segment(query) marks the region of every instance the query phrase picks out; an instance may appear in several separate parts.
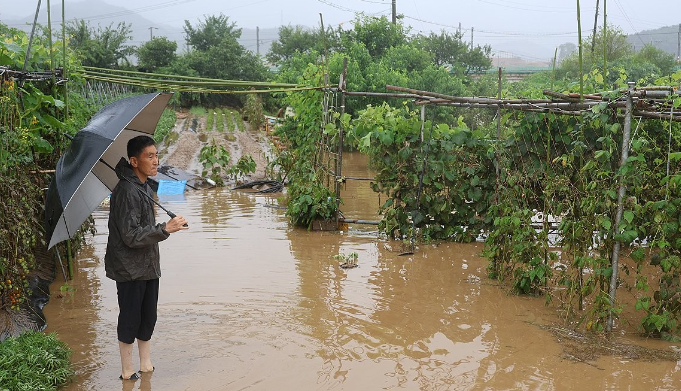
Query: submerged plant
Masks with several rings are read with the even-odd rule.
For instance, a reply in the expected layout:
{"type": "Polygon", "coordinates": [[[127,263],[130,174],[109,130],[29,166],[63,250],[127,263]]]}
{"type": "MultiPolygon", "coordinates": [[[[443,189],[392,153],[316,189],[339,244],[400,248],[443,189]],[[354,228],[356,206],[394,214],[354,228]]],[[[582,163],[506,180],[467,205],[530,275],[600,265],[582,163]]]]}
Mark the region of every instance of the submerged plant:
{"type": "Polygon", "coordinates": [[[340,253],[332,257],[339,261],[339,266],[342,268],[354,268],[358,266],[358,252],[353,252],[349,254],[340,253]]]}

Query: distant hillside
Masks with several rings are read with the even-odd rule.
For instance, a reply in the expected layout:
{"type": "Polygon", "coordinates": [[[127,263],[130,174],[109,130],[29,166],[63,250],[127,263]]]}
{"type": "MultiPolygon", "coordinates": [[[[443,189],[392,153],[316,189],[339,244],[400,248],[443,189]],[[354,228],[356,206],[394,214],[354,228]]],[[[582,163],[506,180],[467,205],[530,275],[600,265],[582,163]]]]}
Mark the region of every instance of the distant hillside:
{"type": "MultiPolygon", "coordinates": [[[[178,43],[178,51],[184,52],[186,48],[183,28],[179,26],[172,26],[153,22],[124,8],[111,5],[100,0],[90,0],[77,3],[67,3],[66,14],[66,21],[85,19],[89,21],[91,26],[95,27],[99,26],[106,27],[113,23],[114,28],[120,21],[132,26],[132,39],[129,43],[134,46],[140,46],[153,37],[163,36],[178,43]]],[[[268,52],[272,42],[278,38],[278,28],[260,29],[260,54],[264,56],[268,52]]],[[[256,29],[242,28],[242,35],[238,42],[247,49],[255,53],[257,49],[256,29]]],[[[29,34],[34,17],[29,15],[16,19],[7,19],[3,13],[2,23],[25,31],[29,34]]],[[[53,3],[51,12],[52,16],[53,30],[61,33],[61,5],[53,3]]],[[[47,25],[47,12],[42,10],[37,21],[43,25],[47,25]]]]}
{"type": "Polygon", "coordinates": [[[659,49],[672,54],[677,55],[679,34],[679,25],[674,25],[651,30],[646,30],[628,36],[628,42],[637,50],[641,49],[644,45],[649,44],[654,46],[659,49]]]}
{"type": "MultiPolygon", "coordinates": [[[[120,21],[132,25],[132,45],[138,46],[149,40],[151,35],[156,36],[166,36],[170,39],[176,40],[182,37],[177,28],[153,22],[124,8],[111,5],[99,0],[89,0],[78,3],[67,3],[66,14],[66,22],[82,19],[88,20],[93,27],[101,26],[106,27],[112,24],[116,26],[120,21]]],[[[12,20],[2,20],[5,24],[29,32],[33,21],[33,15],[27,15],[20,19],[12,20]]],[[[61,32],[61,5],[54,1],[51,10],[53,30],[61,32]]],[[[38,23],[47,25],[47,11],[43,8],[39,14],[38,23]]]]}

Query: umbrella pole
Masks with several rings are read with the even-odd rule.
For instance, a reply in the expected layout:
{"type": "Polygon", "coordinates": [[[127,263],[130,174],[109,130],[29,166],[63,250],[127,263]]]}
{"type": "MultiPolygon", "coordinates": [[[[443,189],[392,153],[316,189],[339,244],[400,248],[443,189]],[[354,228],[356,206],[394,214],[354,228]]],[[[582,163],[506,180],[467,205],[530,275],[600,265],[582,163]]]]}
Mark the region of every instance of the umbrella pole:
{"type": "Polygon", "coordinates": [[[175,214],[164,207],[152,197],[136,185],[126,177],[121,177],[125,180],[131,184],[143,195],[153,203],[159,207],[168,214],[168,215],[171,219],[176,217],[176,215],[175,214]]]}
{"type": "MultiPolygon", "coordinates": [[[[159,207],[166,212],[171,219],[176,217],[175,214],[164,207],[150,196],[131,181],[127,177],[123,176],[118,177],[125,180],[129,183],[133,185],[140,193],[146,197],[153,203],[159,207]]],[[[115,172],[115,169],[105,161],[103,159],[99,159],[99,161],[115,172]]],[[[188,226],[186,223],[184,226],[188,226]]]]}

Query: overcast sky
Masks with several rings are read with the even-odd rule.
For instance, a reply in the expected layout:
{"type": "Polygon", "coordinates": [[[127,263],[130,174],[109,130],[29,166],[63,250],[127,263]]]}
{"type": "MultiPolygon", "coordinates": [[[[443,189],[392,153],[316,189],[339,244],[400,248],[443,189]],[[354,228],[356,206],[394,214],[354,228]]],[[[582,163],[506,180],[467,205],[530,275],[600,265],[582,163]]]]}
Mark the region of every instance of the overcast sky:
{"type": "MultiPolygon", "coordinates": [[[[553,48],[565,42],[577,42],[577,21],[576,0],[396,0],[397,13],[404,15],[404,24],[412,27],[412,32],[424,32],[444,30],[454,32],[461,25],[467,41],[471,41],[471,28],[474,43],[498,46],[509,40],[522,40],[553,48]]],[[[241,28],[268,28],[291,24],[315,27],[320,25],[320,12],[326,26],[348,25],[359,11],[371,15],[391,17],[392,0],[102,0],[108,3],[124,7],[154,22],[181,26],[185,20],[195,23],[204,16],[223,13],[241,28]]],[[[681,0],[607,0],[607,16],[609,24],[619,25],[627,34],[681,23],[681,0]]],[[[0,19],[17,16],[24,17],[35,12],[38,0],[0,0],[0,19]]],[[[587,36],[593,28],[596,0],[581,0],[582,30],[587,36]]],[[[83,0],[65,0],[68,20],[69,6],[83,0]]],[[[599,26],[602,25],[603,0],[600,0],[599,26]]],[[[61,4],[61,0],[51,0],[52,6],[61,4]]],[[[42,7],[46,7],[47,0],[42,0],[42,7]]]]}

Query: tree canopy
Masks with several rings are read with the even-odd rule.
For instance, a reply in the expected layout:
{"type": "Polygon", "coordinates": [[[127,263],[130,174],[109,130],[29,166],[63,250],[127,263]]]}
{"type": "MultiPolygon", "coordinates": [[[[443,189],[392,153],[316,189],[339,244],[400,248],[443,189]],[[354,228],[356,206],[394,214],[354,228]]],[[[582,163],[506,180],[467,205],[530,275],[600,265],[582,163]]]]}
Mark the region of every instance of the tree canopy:
{"type": "Polygon", "coordinates": [[[303,26],[293,26],[289,25],[279,27],[279,39],[273,42],[266,57],[271,63],[276,64],[289,60],[295,55],[315,51],[322,53],[325,49],[324,44],[326,39],[327,43],[334,34],[333,29],[327,29],[326,37],[323,36],[319,30],[312,30],[303,26]]]}
{"type": "Polygon", "coordinates": [[[81,55],[83,65],[104,68],[118,68],[128,63],[127,57],[135,53],[136,50],[134,46],[127,44],[131,39],[132,30],[131,25],[122,22],[114,27],[113,23],[103,29],[100,25],[96,28],[91,27],[89,23],[82,19],[67,23],[66,32],[70,38],[68,42],[70,47],[81,55]]]}
{"type": "MultiPolygon", "coordinates": [[[[595,42],[594,50],[583,50],[583,72],[587,73],[593,70],[603,73],[603,63],[605,59],[608,69],[607,74],[603,75],[605,82],[614,83],[619,79],[623,78],[634,81],[638,81],[648,77],[653,78],[671,74],[676,64],[673,55],[665,52],[651,45],[647,45],[637,52],[628,41],[626,35],[621,28],[609,25],[605,31],[601,28],[596,32],[595,40],[593,34],[582,40],[583,48],[590,48],[592,43],[595,42]]],[[[579,74],[579,61],[578,52],[575,51],[565,57],[561,62],[557,73],[559,77],[577,78],[579,74]]],[[[560,47],[562,53],[568,47],[560,47]]]]}
{"type": "MultiPolygon", "coordinates": [[[[489,46],[478,46],[471,48],[469,44],[463,42],[461,34],[452,34],[444,31],[427,35],[409,35],[409,28],[399,23],[394,24],[385,17],[371,17],[358,14],[349,30],[337,29],[326,29],[326,37],[321,35],[321,30],[306,30],[298,26],[281,28],[279,39],[273,43],[268,59],[279,66],[278,80],[283,82],[306,83],[306,79],[300,77],[309,71],[310,64],[320,65],[328,61],[330,82],[337,81],[342,70],[343,59],[348,58],[347,89],[354,91],[384,92],[387,84],[423,89],[449,94],[463,94],[466,86],[476,83],[466,75],[473,70],[486,69],[491,65],[489,46]]],[[[351,113],[369,104],[380,104],[381,98],[354,98],[346,103],[346,109],[351,113]]]]}
{"type": "Polygon", "coordinates": [[[176,58],[177,43],[168,39],[165,37],[154,37],[154,38],[142,45],[137,52],[139,63],[139,67],[148,71],[155,71],[156,69],[170,65],[176,58]]]}
{"type": "Polygon", "coordinates": [[[184,29],[186,34],[186,41],[191,50],[185,55],[184,64],[194,70],[203,77],[223,79],[260,81],[264,81],[267,76],[267,71],[263,64],[257,56],[243,47],[238,41],[241,36],[241,29],[237,28],[235,23],[229,21],[229,17],[221,14],[217,16],[209,16],[195,26],[186,20],[184,29]]]}

